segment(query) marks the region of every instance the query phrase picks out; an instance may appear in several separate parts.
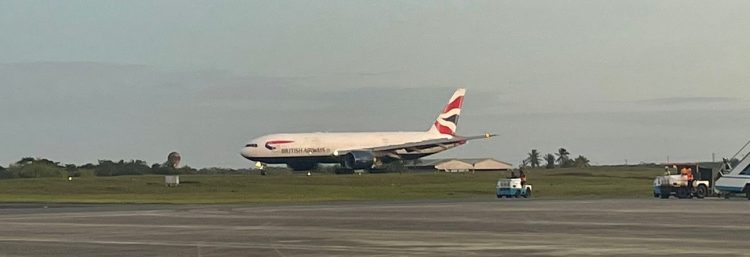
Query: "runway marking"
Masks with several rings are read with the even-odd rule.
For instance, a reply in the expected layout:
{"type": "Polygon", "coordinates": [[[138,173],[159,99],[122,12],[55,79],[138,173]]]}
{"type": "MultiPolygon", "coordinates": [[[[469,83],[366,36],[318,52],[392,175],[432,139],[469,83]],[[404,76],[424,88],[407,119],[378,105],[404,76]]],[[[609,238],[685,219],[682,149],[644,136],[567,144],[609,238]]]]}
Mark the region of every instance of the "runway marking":
{"type": "MultiPolygon", "coordinates": [[[[185,247],[222,248],[249,249],[266,249],[278,251],[277,249],[318,251],[322,250],[329,251],[343,251],[353,253],[359,252],[376,253],[386,253],[407,255],[414,252],[410,249],[397,249],[390,247],[374,247],[365,245],[349,246],[330,245],[326,246],[321,245],[315,246],[295,245],[291,245],[271,243],[251,243],[245,242],[241,243],[221,242],[184,242],[164,241],[160,242],[152,241],[124,241],[102,240],[88,240],[76,239],[75,244],[121,245],[152,246],[185,247]]],[[[0,242],[15,242],[56,243],[71,244],[71,239],[40,238],[18,237],[20,238],[0,237],[0,242]]],[[[439,254],[445,252],[443,251],[426,249],[425,252],[435,253],[439,254]]]]}
{"type": "Polygon", "coordinates": [[[33,213],[2,215],[5,217],[0,217],[0,220],[18,220],[29,219],[52,218],[58,219],[63,218],[78,218],[101,217],[120,217],[143,216],[162,216],[158,213],[165,212],[172,212],[168,210],[152,210],[150,211],[120,211],[98,212],[81,212],[59,213],[33,213]]]}
{"type": "Polygon", "coordinates": [[[560,225],[592,226],[622,226],[645,227],[654,228],[652,227],[663,228],[690,228],[713,229],[736,230],[750,230],[750,226],[744,225],[708,225],[686,224],[665,224],[661,223],[657,224],[651,223],[638,223],[616,222],[587,222],[565,221],[535,221],[531,222],[522,222],[528,224],[537,224],[560,225]]]}
{"type": "MultiPolygon", "coordinates": [[[[251,231],[298,232],[302,231],[311,232],[316,232],[320,234],[330,233],[371,234],[379,235],[385,232],[398,233],[402,235],[407,234],[413,237],[428,235],[443,235],[447,237],[456,237],[479,236],[490,238],[491,237],[506,237],[503,231],[494,232],[484,231],[444,231],[422,230],[366,229],[327,228],[311,226],[244,226],[228,225],[224,226],[216,225],[169,225],[147,224],[116,224],[112,223],[102,224],[78,223],[38,222],[4,222],[5,228],[12,225],[37,227],[44,226],[53,226],[94,227],[147,228],[180,229],[214,230],[251,231]]],[[[587,225],[602,226],[632,226],[655,227],[682,228],[689,227],[711,229],[717,226],[700,226],[645,224],[636,223],[568,222],[554,222],[536,221],[534,222],[521,222],[528,225],[543,224],[587,225]]],[[[588,238],[592,239],[603,238],[614,238],[631,240],[636,241],[656,241],[671,242],[675,239],[650,238],[611,236],[604,235],[596,236],[589,236],[575,233],[517,232],[513,232],[514,235],[520,237],[534,237],[542,234],[546,236],[553,235],[559,235],[563,237],[574,235],[579,238],[588,238]]],[[[750,230],[750,226],[719,226],[720,229],[741,231],[750,230]]],[[[722,240],[698,239],[694,240],[687,238],[680,241],[687,242],[727,242],[726,239],[722,240]]],[[[285,241],[278,241],[286,243],[309,242],[309,240],[287,240],[285,241]]],[[[0,227],[0,231],[4,230],[0,227]]]]}
{"type": "MultiPolygon", "coordinates": [[[[750,225],[715,225],[685,224],[677,223],[673,224],[657,223],[611,222],[572,221],[523,220],[515,220],[509,223],[532,225],[564,225],[587,226],[622,226],[670,228],[689,228],[712,229],[739,230],[750,230],[750,225]]],[[[3,222],[3,224],[27,225],[40,226],[46,225],[69,226],[102,227],[106,226],[111,227],[149,227],[172,228],[224,228],[247,229],[267,229],[271,227],[281,227],[276,225],[268,226],[264,225],[246,226],[226,225],[228,226],[210,225],[175,225],[153,224],[133,224],[111,223],[88,223],[66,222],[3,222]]],[[[457,222],[455,219],[419,219],[399,218],[399,221],[457,222]]],[[[491,224],[504,223],[503,221],[475,219],[462,219],[463,222],[473,222],[491,224]]],[[[311,226],[304,226],[309,228],[319,229],[319,227],[311,226]]],[[[394,219],[380,219],[385,221],[394,219]]],[[[332,219],[336,221],[342,219],[332,219]]],[[[320,219],[319,216],[314,219],[320,219]]],[[[269,224],[268,222],[263,224],[269,224]]]]}
{"type": "MultiPolygon", "coordinates": [[[[617,242],[618,247],[611,243],[592,242],[582,245],[579,238],[572,238],[568,236],[556,244],[529,244],[529,240],[512,240],[508,242],[495,241],[480,243],[447,242],[419,241],[410,245],[400,241],[379,241],[378,247],[370,243],[353,246],[327,245],[310,246],[304,245],[293,245],[273,243],[252,243],[212,242],[136,241],[90,240],[76,239],[75,244],[120,245],[145,246],[217,248],[250,249],[269,249],[279,253],[279,249],[313,251],[331,251],[353,253],[390,254],[411,255],[419,254],[424,255],[456,254],[467,255],[467,251],[506,251],[510,250],[521,251],[529,251],[536,250],[538,255],[557,256],[580,255],[592,255],[597,256],[607,254],[641,255],[645,254],[660,255],[690,254],[697,255],[746,255],[745,249],[698,250],[690,247],[676,248],[665,247],[661,244],[633,244],[628,247],[623,247],[621,241],[617,242]]],[[[37,243],[58,243],[70,245],[71,241],[67,239],[17,237],[19,238],[0,237],[0,242],[37,243]]]]}

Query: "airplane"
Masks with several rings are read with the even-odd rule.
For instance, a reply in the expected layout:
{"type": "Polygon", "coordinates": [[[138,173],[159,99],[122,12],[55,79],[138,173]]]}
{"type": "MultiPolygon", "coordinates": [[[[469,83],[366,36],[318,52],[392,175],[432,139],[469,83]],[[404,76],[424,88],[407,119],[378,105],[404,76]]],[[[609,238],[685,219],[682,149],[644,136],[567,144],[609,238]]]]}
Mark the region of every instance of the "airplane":
{"type": "Polygon", "coordinates": [[[352,170],[376,169],[386,163],[401,160],[413,160],[444,151],[464,144],[470,140],[495,137],[489,133],[479,136],[471,136],[465,137],[456,135],[457,124],[466,90],[460,87],[454,93],[433,124],[427,131],[412,132],[388,132],[314,133],[291,133],[266,135],[251,140],[241,151],[241,155],[245,158],[256,162],[260,168],[265,164],[285,164],[294,171],[307,171],[315,168],[322,163],[340,163],[344,169],[352,170]]]}

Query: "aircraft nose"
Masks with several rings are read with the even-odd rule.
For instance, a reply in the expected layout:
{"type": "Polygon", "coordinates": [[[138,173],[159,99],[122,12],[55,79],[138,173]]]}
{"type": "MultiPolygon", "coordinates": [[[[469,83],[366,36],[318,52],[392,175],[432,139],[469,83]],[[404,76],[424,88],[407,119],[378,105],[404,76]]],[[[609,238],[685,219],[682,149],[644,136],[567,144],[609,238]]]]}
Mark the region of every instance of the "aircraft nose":
{"type": "Polygon", "coordinates": [[[248,159],[250,159],[252,156],[252,152],[250,147],[246,147],[242,149],[240,153],[242,156],[248,159]]]}

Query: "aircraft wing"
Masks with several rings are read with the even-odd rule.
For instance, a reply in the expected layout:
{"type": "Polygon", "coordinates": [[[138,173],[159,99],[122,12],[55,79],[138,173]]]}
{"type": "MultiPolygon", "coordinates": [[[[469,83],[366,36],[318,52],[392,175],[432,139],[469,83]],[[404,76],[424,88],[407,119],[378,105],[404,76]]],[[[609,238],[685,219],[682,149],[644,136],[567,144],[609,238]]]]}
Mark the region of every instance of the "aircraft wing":
{"type": "Polygon", "coordinates": [[[342,156],[352,151],[370,151],[374,153],[387,153],[402,150],[408,152],[412,152],[437,147],[446,147],[456,144],[463,144],[469,140],[488,138],[496,136],[497,135],[488,133],[480,136],[471,136],[467,137],[457,136],[450,138],[433,139],[421,141],[402,144],[391,145],[362,149],[356,149],[340,150],[336,151],[335,155],[342,156]]]}

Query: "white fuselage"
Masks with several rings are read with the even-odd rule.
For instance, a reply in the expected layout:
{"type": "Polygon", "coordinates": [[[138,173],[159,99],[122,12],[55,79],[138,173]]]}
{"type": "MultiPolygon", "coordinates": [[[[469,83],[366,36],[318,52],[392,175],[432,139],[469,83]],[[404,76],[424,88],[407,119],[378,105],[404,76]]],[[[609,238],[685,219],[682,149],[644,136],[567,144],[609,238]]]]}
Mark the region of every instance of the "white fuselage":
{"type": "MultiPolygon", "coordinates": [[[[424,132],[363,132],[341,133],[319,133],[294,133],[266,135],[252,140],[241,152],[242,156],[250,160],[268,163],[284,163],[285,159],[317,158],[319,162],[325,162],[321,158],[336,156],[338,152],[350,150],[376,148],[376,147],[411,143],[434,139],[449,138],[454,136],[424,132]]],[[[424,156],[446,150],[451,147],[435,147],[416,151],[408,152],[402,150],[399,154],[419,156],[424,156]]]]}

